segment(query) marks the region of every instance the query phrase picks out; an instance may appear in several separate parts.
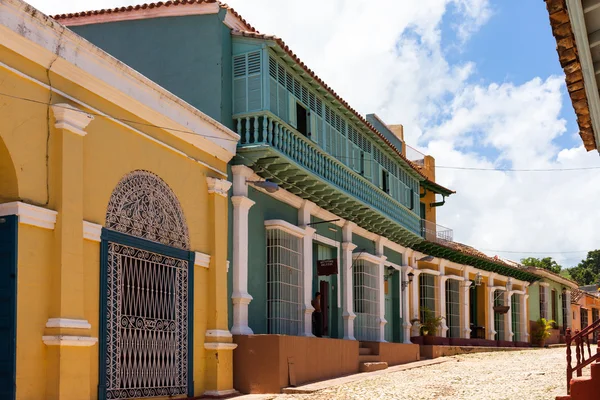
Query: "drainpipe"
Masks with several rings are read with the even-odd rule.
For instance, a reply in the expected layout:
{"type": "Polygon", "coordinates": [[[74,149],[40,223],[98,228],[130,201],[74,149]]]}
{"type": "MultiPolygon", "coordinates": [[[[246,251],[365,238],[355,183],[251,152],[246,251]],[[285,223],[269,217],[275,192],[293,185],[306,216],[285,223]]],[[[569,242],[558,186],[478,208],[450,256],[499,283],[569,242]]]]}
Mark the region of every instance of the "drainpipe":
{"type": "Polygon", "coordinates": [[[443,196],[443,200],[440,202],[438,202],[430,203],[430,207],[434,207],[443,206],[445,203],[445,196],[443,196]]]}

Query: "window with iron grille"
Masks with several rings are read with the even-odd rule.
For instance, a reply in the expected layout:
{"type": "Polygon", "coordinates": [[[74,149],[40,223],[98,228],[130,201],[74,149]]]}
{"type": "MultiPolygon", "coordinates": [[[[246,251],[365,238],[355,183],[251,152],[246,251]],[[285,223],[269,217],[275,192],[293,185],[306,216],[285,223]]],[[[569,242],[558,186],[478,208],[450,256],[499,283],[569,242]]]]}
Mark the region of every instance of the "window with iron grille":
{"type": "Polygon", "coordinates": [[[362,259],[359,259],[354,261],[353,273],[354,311],[356,315],[354,322],[356,340],[371,341],[375,341],[379,340],[379,328],[380,324],[379,309],[378,275],[379,265],[362,259]]]}
{"type": "Polygon", "coordinates": [[[546,291],[547,291],[546,287],[542,286],[539,286],[540,312],[540,318],[548,319],[547,312],[547,308],[548,310],[546,291]]]}
{"type": "Polygon", "coordinates": [[[513,294],[511,300],[511,313],[512,321],[513,341],[517,342],[521,340],[521,324],[520,317],[521,319],[520,308],[520,295],[513,294]]]}
{"type": "Polygon", "coordinates": [[[452,279],[448,279],[445,284],[446,296],[446,319],[448,328],[448,337],[456,338],[460,338],[460,310],[459,281],[452,279]]]}
{"type": "Polygon", "coordinates": [[[425,320],[424,319],[424,309],[426,308],[435,313],[435,276],[428,274],[422,273],[419,275],[419,279],[420,317],[421,321],[425,320]]]}
{"type": "Polygon", "coordinates": [[[267,311],[268,333],[275,334],[298,335],[301,329],[302,311],[302,239],[283,230],[275,228],[267,228],[267,311]]]}
{"type": "MultiPolygon", "coordinates": [[[[496,332],[495,340],[505,340],[505,326],[504,328],[505,320],[505,314],[502,314],[495,311],[494,316],[494,328],[496,332]]],[[[496,290],[494,293],[494,306],[504,306],[504,292],[496,290]]]]}

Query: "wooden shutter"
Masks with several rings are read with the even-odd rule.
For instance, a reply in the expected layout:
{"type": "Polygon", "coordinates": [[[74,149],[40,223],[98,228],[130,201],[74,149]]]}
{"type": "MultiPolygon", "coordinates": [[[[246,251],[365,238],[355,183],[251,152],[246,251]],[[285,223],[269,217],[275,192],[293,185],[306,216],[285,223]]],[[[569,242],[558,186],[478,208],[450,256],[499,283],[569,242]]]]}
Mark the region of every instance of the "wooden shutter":
{"type": "Polygon", "coordinates": [[[318,118],[316,114],[316,112],[312,111],[309,114],[310,127],[309,129],[310,135],[310,139],[318,144],[319,142],[318,118]]]}
{"type": "Polygon", "coordinates": [[[287,89],[283,86],[282,85],[278,85],[278,115],[282,120],[287,121],[288,119],[288,93],[287,89]]]}
{"type": "Polygon", "coordinates": [[[246,54],[242,55],[238,55],[233,57],[233,107],[233,114],[243,113],[247,111],[247,94],[246,90],[247,82],[247,71],[246,54]]]}
{"type": "Polygon", "coordinates": [[[262,83],[262,78],[261,51],[245,54],[233,56],[233,114],[244,113],[250,111],[258,111],[263,108],[262,95],[263,88],[262,83]]]}
{"type": "Polygon", "coordinates": [[[296,100],[293,94],[289,93],[288,94],[288,121],[293,128],[297,128],[297,124],[296,105],[296,100]]]}
{"type": "Polygon", "coordinates": [[[363,173],[366,178],[371,179],[372,177],[372,166],[373,162],[370,157],[370,154],[363,152],[363,173]]]}

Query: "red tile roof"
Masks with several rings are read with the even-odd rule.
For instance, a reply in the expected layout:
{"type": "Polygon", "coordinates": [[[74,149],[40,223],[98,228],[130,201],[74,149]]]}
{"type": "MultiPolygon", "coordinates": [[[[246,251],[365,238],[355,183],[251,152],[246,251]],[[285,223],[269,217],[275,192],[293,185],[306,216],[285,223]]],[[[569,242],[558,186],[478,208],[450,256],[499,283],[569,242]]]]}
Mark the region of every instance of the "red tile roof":
{"type": "Polygon", "coordinates": [[[226,9],[231,12],[241,21],[251,29],[246,31],[232,30],[233,35],[241,36],[273,41],[299,65],[326,90],[348,110],[352,113],[364,124],[398,154],[398,156],[406,162],[408,166],[424,178],[427,177],[403,155],[401,149],[397,148],[361,115],[344,100],[330,87],[322,80],[305,64],[299,58],[281,39],[273,35],[261,34],[244,19],[237,12],[227,5],[216,0],[175,0],[173,1],[161,2],[125,7],[119,7],[112,9],[105,9],[64,14],[59,14],[52,17],[60,22],[70,19],[77,19],[106,14],[123,13],[162,7],[180,6],[200,4],[218,4],[221,8],[226,9]]]}
{"type": "Polygon", "coordinates": [[[123,13],[165,7],[201,4],[218,4],[220,8],[228,10],[237,18],[246,25],[253,31],[257,31],[243,17],[232,8],[225,4],[217,0],[174,0],[172,1],[160,2],[124,7],[118,7],[111,9],[104,9],[62,14],[57,14],[51,17],[59,21],[78,18],[83,18],[97,15],[123,13]]]}

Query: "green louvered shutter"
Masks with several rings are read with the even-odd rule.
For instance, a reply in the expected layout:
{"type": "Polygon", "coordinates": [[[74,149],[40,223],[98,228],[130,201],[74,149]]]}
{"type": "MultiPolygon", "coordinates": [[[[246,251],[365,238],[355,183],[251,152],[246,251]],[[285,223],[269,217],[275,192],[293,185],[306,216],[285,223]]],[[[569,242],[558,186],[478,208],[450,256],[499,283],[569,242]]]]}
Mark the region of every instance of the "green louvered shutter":
{"type": "Polygon", "coordinates": [[[233,75],[234,79],[233,86],[233,110],[234,114],[245,113],[251,111],[258,111],[262,109],[262,82],[261,51],[245,54],[233,56],[233,75]]]}
{"type": "Polygon", "coordinates": [[[364,155],[363,162],[363,173],[366,178],[370,180],[372,177],[372,168],[373,162],[368,153],[364,152],[363,155],[364,155]]]}
{"type": "Polygon", "coordinates": [[[289,97],[288,102],[288,121],[293,128],[297,128],[296,104],[296,100],[293,94],[289,93],[288,94],[289,97]]]}

